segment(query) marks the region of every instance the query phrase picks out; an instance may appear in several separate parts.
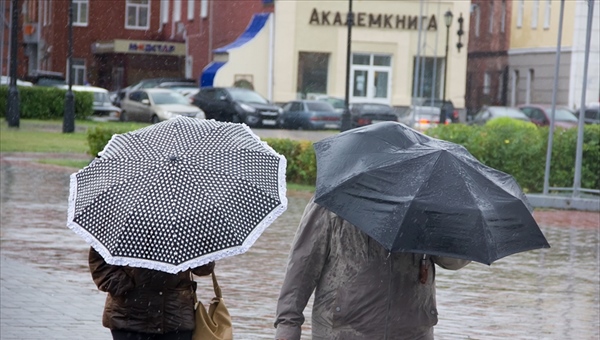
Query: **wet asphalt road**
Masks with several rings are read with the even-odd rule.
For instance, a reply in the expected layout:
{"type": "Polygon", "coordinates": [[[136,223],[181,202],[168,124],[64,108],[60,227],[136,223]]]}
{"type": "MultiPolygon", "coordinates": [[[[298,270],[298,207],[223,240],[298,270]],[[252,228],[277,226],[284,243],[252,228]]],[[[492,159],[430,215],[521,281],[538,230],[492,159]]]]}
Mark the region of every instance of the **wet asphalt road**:
{"type": "MultiPolygon", "coordinates": [[[[557,211],[536,211],[535,216],[553,248],[527,252],[501,259],[489,267],[474,263],[457,272],[437,270],[439,323],[435,330],[438,339],[600,339],[599,249],[600,213],[557,211]]],[[[1,154],[0,163],[0,256],[1,309],[0,339],[110,339],[109,332],[101,326],[101,313],[105,295],[96,289],[87,270],[87,244],[66,227],[66,213],[71,169],[34,163],[28,155],[1,154]]],[[[236,339],[270,339],[274,334],[272,326],[278,290],[283,279],[288,251],[297,225],[310,194],[289,192],[289,210],[266,230],[250,251],[243,255],[219,261],[216,269],[234,323],[236,339]]],[[[207,298],[211,293],[210,282],[200,282],[199,296],[207,298]]],[[[310,308],[306,308],[307,321],[303,339],[310,339],[310,308]]],[[[281,137],[259,133],[261,137],[281,137]]],[[[283,130],[271,130],[274,135],[283,130]]]]}

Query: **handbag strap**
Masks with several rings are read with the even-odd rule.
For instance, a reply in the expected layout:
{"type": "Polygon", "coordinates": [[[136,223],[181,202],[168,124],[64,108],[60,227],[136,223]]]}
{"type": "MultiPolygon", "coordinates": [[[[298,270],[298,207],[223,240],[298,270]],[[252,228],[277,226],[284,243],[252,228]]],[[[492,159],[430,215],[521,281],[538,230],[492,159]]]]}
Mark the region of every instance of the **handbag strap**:
{"type": "MultiPolygon", "coordinates": [[[[213,271],[211,274],[213,283],[213,287],[215,295],[218,298],[222,298],[222,294],[221,289],[219,285],[215,274],[213,269],[213,271]]],[[[190,271],[190,276],[191,280],[195,282],[194,278],[194,274],[190,271]]],[[[195,292],[193,290],[195,302],[197,302],[197,296],[195,292]]]]}
{"type": "Polygon", "coordinates": [[[221,297],[222,299],[222,293],[215,274],[213,269],[212,276],[213,286],[216,297],[220,299],[221,297]]]}

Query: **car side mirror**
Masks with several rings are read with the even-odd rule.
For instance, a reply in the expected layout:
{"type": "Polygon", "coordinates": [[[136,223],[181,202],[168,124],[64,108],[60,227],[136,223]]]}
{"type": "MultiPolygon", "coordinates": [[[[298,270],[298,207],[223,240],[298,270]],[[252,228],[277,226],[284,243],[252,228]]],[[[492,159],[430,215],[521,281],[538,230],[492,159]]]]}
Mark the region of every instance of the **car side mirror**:
{"type": "Polygon", "coordinates": [[[150,102],[149,99],[142,99],[141,103],[145,105],[150,106],[150,102]]]}

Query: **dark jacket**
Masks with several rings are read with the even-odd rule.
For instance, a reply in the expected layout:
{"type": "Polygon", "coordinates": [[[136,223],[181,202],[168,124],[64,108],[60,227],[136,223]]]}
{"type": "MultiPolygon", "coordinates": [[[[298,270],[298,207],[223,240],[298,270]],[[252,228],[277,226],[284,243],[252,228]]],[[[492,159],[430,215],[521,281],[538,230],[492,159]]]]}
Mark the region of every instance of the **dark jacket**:
{"type": "MultiPolygon", "coordinates": [[[[101,255],[90,247],[89,264],[93,280],[99,289],[108,293],[105,305],[102,322],[104,326],[112,330],[124,330],[136,332],[160,334],[180,330],[194,330],[194,303],[193,296],[196,286],[190,276],[190,270],[174,274],[148,269],[109,265],[104,260],[101,255]]],[[[214,267],[214,262],[191,270],[194,274],[200,276],[209,275],[214,267]]]]}
{"type": "Polygon", "coordinates": [[[330,211],[311,201],[306,208],[294,240],[288,262],[287,270],[278,301],[276,321],[276,339],[297,340],[301,339],[301,327],[304,322],[304,310],[314,290],[314,298],[312,314],[312,340],[385,340],[389,339],[400,340],[433,339],[433,327],[438,321],[435,297],[435,264],[443,268],[456,270],[466,265],[470,261],[433,256],[426,256],[430,268],[424,276],[425,282],[420,283],[420,264],[424,254],[390,253],[359,229],[330,211]]]}

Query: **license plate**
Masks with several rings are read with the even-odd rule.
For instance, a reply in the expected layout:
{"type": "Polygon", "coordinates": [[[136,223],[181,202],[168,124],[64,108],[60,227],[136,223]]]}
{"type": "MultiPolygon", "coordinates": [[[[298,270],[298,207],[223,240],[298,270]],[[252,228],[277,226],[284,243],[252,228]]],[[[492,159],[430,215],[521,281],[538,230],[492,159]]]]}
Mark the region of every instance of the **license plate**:
{"type": "Polygon", "coordinates": [[[267,125],[274,126],[276,125],[276,120],[264,119],[263,118],[262,123],[263,125],[267,125]]]}
{"type": "Polygon", "coordinates": [[[269,116],[277,116],[278,114],[278,112],[266,111],[261,112],[262,115],[269,116]]]}
{"type": "Polygon", "coordinates": [[[337,124],[325,124],[324,127],[326,129],[339,129],[339,125],[337,124]]]}
{"type": "Polygon", "coordinates": [[[371,120],[372,124],[383,122],[387,122],[384,120],[372,120],[372,122],[371,120]]]}

